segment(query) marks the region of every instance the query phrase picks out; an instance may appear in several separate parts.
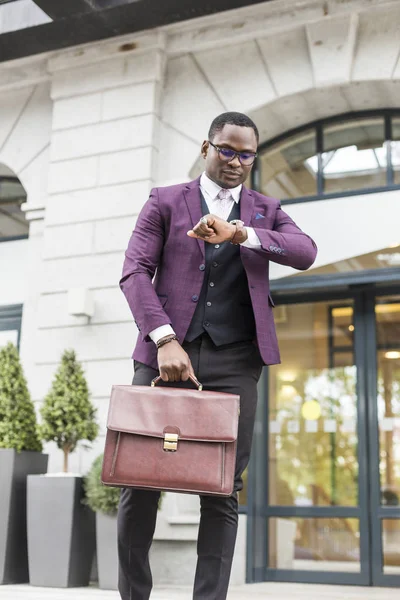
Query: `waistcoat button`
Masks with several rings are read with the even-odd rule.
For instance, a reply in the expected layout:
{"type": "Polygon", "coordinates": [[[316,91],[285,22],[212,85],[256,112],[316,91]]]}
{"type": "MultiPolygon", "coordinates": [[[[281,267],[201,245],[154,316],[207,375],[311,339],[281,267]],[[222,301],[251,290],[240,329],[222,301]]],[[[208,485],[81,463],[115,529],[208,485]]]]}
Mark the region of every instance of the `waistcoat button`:
{"type": "Polygon", "coordinates": [[[210,287],[214,287],[215,283],[214,285],[214,282],[211,282],[209,283],[210,287]]]}
{"type": "Polygon", "coordinates": [[[218,265],[218,264],[215,260],[212,264],[213,267],[217,267],[218,265]]]}
{"type": "Polygon", "coordinates": [[[206,304],[208,308],[209,307],[213,304],[212,303],[208,301],[206,304]]]}
{"type": "Polygon", "coordinates": [[[221,248],[220,247],[219,243],[218,245],[217,243],[214,247],[217,249],[221,248]]]}

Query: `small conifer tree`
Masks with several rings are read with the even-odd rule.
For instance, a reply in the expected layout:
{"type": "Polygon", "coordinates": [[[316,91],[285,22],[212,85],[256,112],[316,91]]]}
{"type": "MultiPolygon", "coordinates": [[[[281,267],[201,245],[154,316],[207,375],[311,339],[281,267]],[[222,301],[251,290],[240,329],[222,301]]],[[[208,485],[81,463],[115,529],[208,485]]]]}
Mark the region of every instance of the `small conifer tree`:
{"type": "Polygon", "coordinates": [[[85,501],[93,511],[102,513],[106,515],[112,516],[117,513],[120,497],[120,489],[114,487],[106,486],[101,483],[101,474],[103,459],[103,455],[99,455],[94,461],[85,479],[84,485],[86,498],[85,501]]]}
{"type": "Polygon", "coordinates": [[[64,454],[64,462],[63,471],[68,473],[68,464],[69,454],[75,450],[79,441],[84,440],[93,441],[98,433],[98,426],[95,419],[96,411],[90,400],[88,387],[82,367],[78,361],[74,350],[66,350],[63,355],[50,390],[44,401],[40,412],[43,420],[40,430],[42,439],[46,441],[54,441],[64,454]]]}
{"type": "Polygon", "coordinates": [[[30,396],[17,349],[11,342],[4,347],[0,348],[0,448],[14,449],[19,452],[24,451],[34,451],[41,452],[42,446],[38,433],[35,409],[30,396]]]}

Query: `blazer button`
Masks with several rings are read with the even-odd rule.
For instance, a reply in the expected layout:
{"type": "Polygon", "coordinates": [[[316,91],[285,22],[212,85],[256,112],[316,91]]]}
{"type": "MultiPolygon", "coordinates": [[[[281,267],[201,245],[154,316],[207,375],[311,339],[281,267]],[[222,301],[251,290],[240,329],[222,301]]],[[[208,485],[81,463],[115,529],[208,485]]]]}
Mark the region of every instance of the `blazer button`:
{"type": "Polygon", "coordinates": [[[203,264],[202,263],[199,267],[200,272],[201,271],[204,271],[205,269],[205,265],[203,264]]]}
{"type": "Polygon", "coordinates": [[[191,299],[193,300],[191,301],[197,302],[198,300],[198,295],[193,295],[191,299]]]}

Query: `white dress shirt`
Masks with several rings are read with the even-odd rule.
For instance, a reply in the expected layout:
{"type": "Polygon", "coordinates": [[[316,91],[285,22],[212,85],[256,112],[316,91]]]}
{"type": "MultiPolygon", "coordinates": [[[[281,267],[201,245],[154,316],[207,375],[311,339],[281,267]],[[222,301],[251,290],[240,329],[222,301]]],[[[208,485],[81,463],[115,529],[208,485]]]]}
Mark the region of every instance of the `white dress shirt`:
{"type": "MultiPolygon", "coordinates": [[[[208,177],[204,171],[200,179],[200,188],[210,213],[222,219],[227,220],[233,208],[234,202],[239,203],[242,188],[242,184],[229,190],[232,197],[231,202],[222,209],[221,202],[218,195],[222,188],[208,177]]],[[[150,339],[155,343],[164,336],[175,333],[171,325],[167,324],[157,328],[149,333],[150,339]]],[[[246,227],[248,236],[246,241],[240,244],[246,247],[256,249],[261,247],[261,243],[253,228],[246,227]]]]}

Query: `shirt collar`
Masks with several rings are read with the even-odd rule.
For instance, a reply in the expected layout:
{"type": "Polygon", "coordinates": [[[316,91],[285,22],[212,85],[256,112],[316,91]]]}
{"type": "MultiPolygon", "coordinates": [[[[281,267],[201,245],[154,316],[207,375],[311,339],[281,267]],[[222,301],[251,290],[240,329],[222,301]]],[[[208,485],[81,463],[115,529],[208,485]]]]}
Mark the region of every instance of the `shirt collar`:
{"type": "MultiPolygon", "coordinates": [[[[200,179],[200,186],[205,189],[205,190],[214,201],[217,197],[219,192],[223,188],[210,179],[204,171],[200,179]]],[[[229,189],[233,199],[237,203],[239,203],[242,187],[241,183],[239,186],[229,189]]]]}

